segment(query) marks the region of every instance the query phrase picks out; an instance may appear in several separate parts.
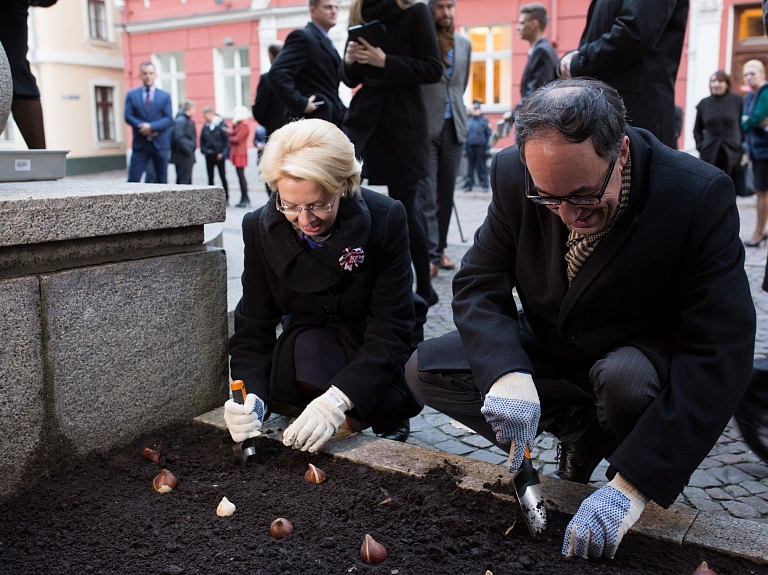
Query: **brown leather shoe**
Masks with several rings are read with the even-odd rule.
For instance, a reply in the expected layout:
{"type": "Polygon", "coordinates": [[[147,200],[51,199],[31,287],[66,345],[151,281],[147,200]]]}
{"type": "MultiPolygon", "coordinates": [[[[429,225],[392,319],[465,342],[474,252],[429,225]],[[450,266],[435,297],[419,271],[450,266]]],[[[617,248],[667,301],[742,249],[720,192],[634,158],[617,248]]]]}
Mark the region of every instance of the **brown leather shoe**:
{"type": "Polygon", "coordinates": [[[439,267],[446,270],[451,270],[455,268],[454,262],[444,253],[441,256],[441,261],[439,267]]]}
{"type": "Polygon", "coordinates": [[[439,264],[430,264],[430,277],[433,278],[437,277],[439,272],[440,266],[439,264]]]}

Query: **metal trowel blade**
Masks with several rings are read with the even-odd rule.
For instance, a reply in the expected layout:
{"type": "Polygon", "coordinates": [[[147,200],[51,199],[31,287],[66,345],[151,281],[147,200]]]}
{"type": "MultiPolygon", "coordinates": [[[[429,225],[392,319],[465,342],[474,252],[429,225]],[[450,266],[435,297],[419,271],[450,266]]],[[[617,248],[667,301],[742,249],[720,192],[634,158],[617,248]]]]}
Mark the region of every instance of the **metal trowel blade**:
{"type": "Polygon", "coordinates": [[[520,469],[513,475],[512,483],[525,520],[532,537],[537,538],[544,534],[547,528],[547,516],[540,484],[539,474],[532,464],[528,447],[526,445],[525,456],[520,469]]]}

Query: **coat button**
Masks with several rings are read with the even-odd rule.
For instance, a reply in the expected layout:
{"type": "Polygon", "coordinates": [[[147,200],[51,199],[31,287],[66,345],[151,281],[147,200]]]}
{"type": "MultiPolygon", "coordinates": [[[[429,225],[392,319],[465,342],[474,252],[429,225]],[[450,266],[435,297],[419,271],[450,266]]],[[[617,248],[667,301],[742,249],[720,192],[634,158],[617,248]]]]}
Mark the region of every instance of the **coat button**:
{"type": "Polygon", "coordinates": [[[576,338],[576,334],[575,330],[571,329],[567,329],[564,333],[565,337],[566,340],[570,341],[575,339],[576,338]]]}
{"type": "Polygon", "coordinates": [[[337,295],[338,291],[336,287],[333,287],[328,290],[327,295],[332,297],[337,295]]]}
{"type": "Polygon", "coordinates": [[[329,315],[333,313],[333,309],[329,306],[324,306],[323,310],[326,314],[330,314],[329,315]]]}

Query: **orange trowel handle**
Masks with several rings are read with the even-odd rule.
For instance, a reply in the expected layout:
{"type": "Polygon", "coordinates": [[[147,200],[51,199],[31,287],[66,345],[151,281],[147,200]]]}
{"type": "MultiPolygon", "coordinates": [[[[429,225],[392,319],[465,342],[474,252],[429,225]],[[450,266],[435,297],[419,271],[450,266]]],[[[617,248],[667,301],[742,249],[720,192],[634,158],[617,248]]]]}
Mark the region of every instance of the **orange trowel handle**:
{"type": "Polygon", "coordinates": [[[246,392],[244,382],[241,380],[235,380],[230,383],[230,387],[235,403],[241,404],[245,403],[246,396],[246,392]]]}
{"type": "MultiPolygon", "coordinates": [[[[528,445],[526,444],[524,452],[524,457],[528,459],[531,459],[530,450],[528,445]]],[[[235,383],[234,381],[233,384],[235,383]]]]}

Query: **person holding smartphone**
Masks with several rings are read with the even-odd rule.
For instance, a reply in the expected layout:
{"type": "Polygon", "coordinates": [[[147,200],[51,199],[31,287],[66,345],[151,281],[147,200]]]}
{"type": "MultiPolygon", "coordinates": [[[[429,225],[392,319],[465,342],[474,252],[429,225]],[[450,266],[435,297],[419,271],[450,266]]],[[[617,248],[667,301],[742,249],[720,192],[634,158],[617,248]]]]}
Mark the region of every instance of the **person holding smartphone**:
{"type": "Polygon", "coordinates": [[[351,88],[362,85],[352,99],[349,110],[342,127],[355,146],[356,154],[363,159],[363,175],[369,183],[387,185],[389,196],[402,202],[408,215],[409,242],[417,283],[416,293],[433,306],[439,298],[431,286],[429,249],[425,232],[415,206],[418,183],[427,173],[429,149],[429,131],[425,101],[420,85],[438,82],[444,72],[433,18],[425,4],[406,0],[354,0],[350,9],[350,26],[356,26],[378,20],[386,31],[381,37],[381,45],[375,46],[362,35],[347,43],[341,80],[351,88]]]}

